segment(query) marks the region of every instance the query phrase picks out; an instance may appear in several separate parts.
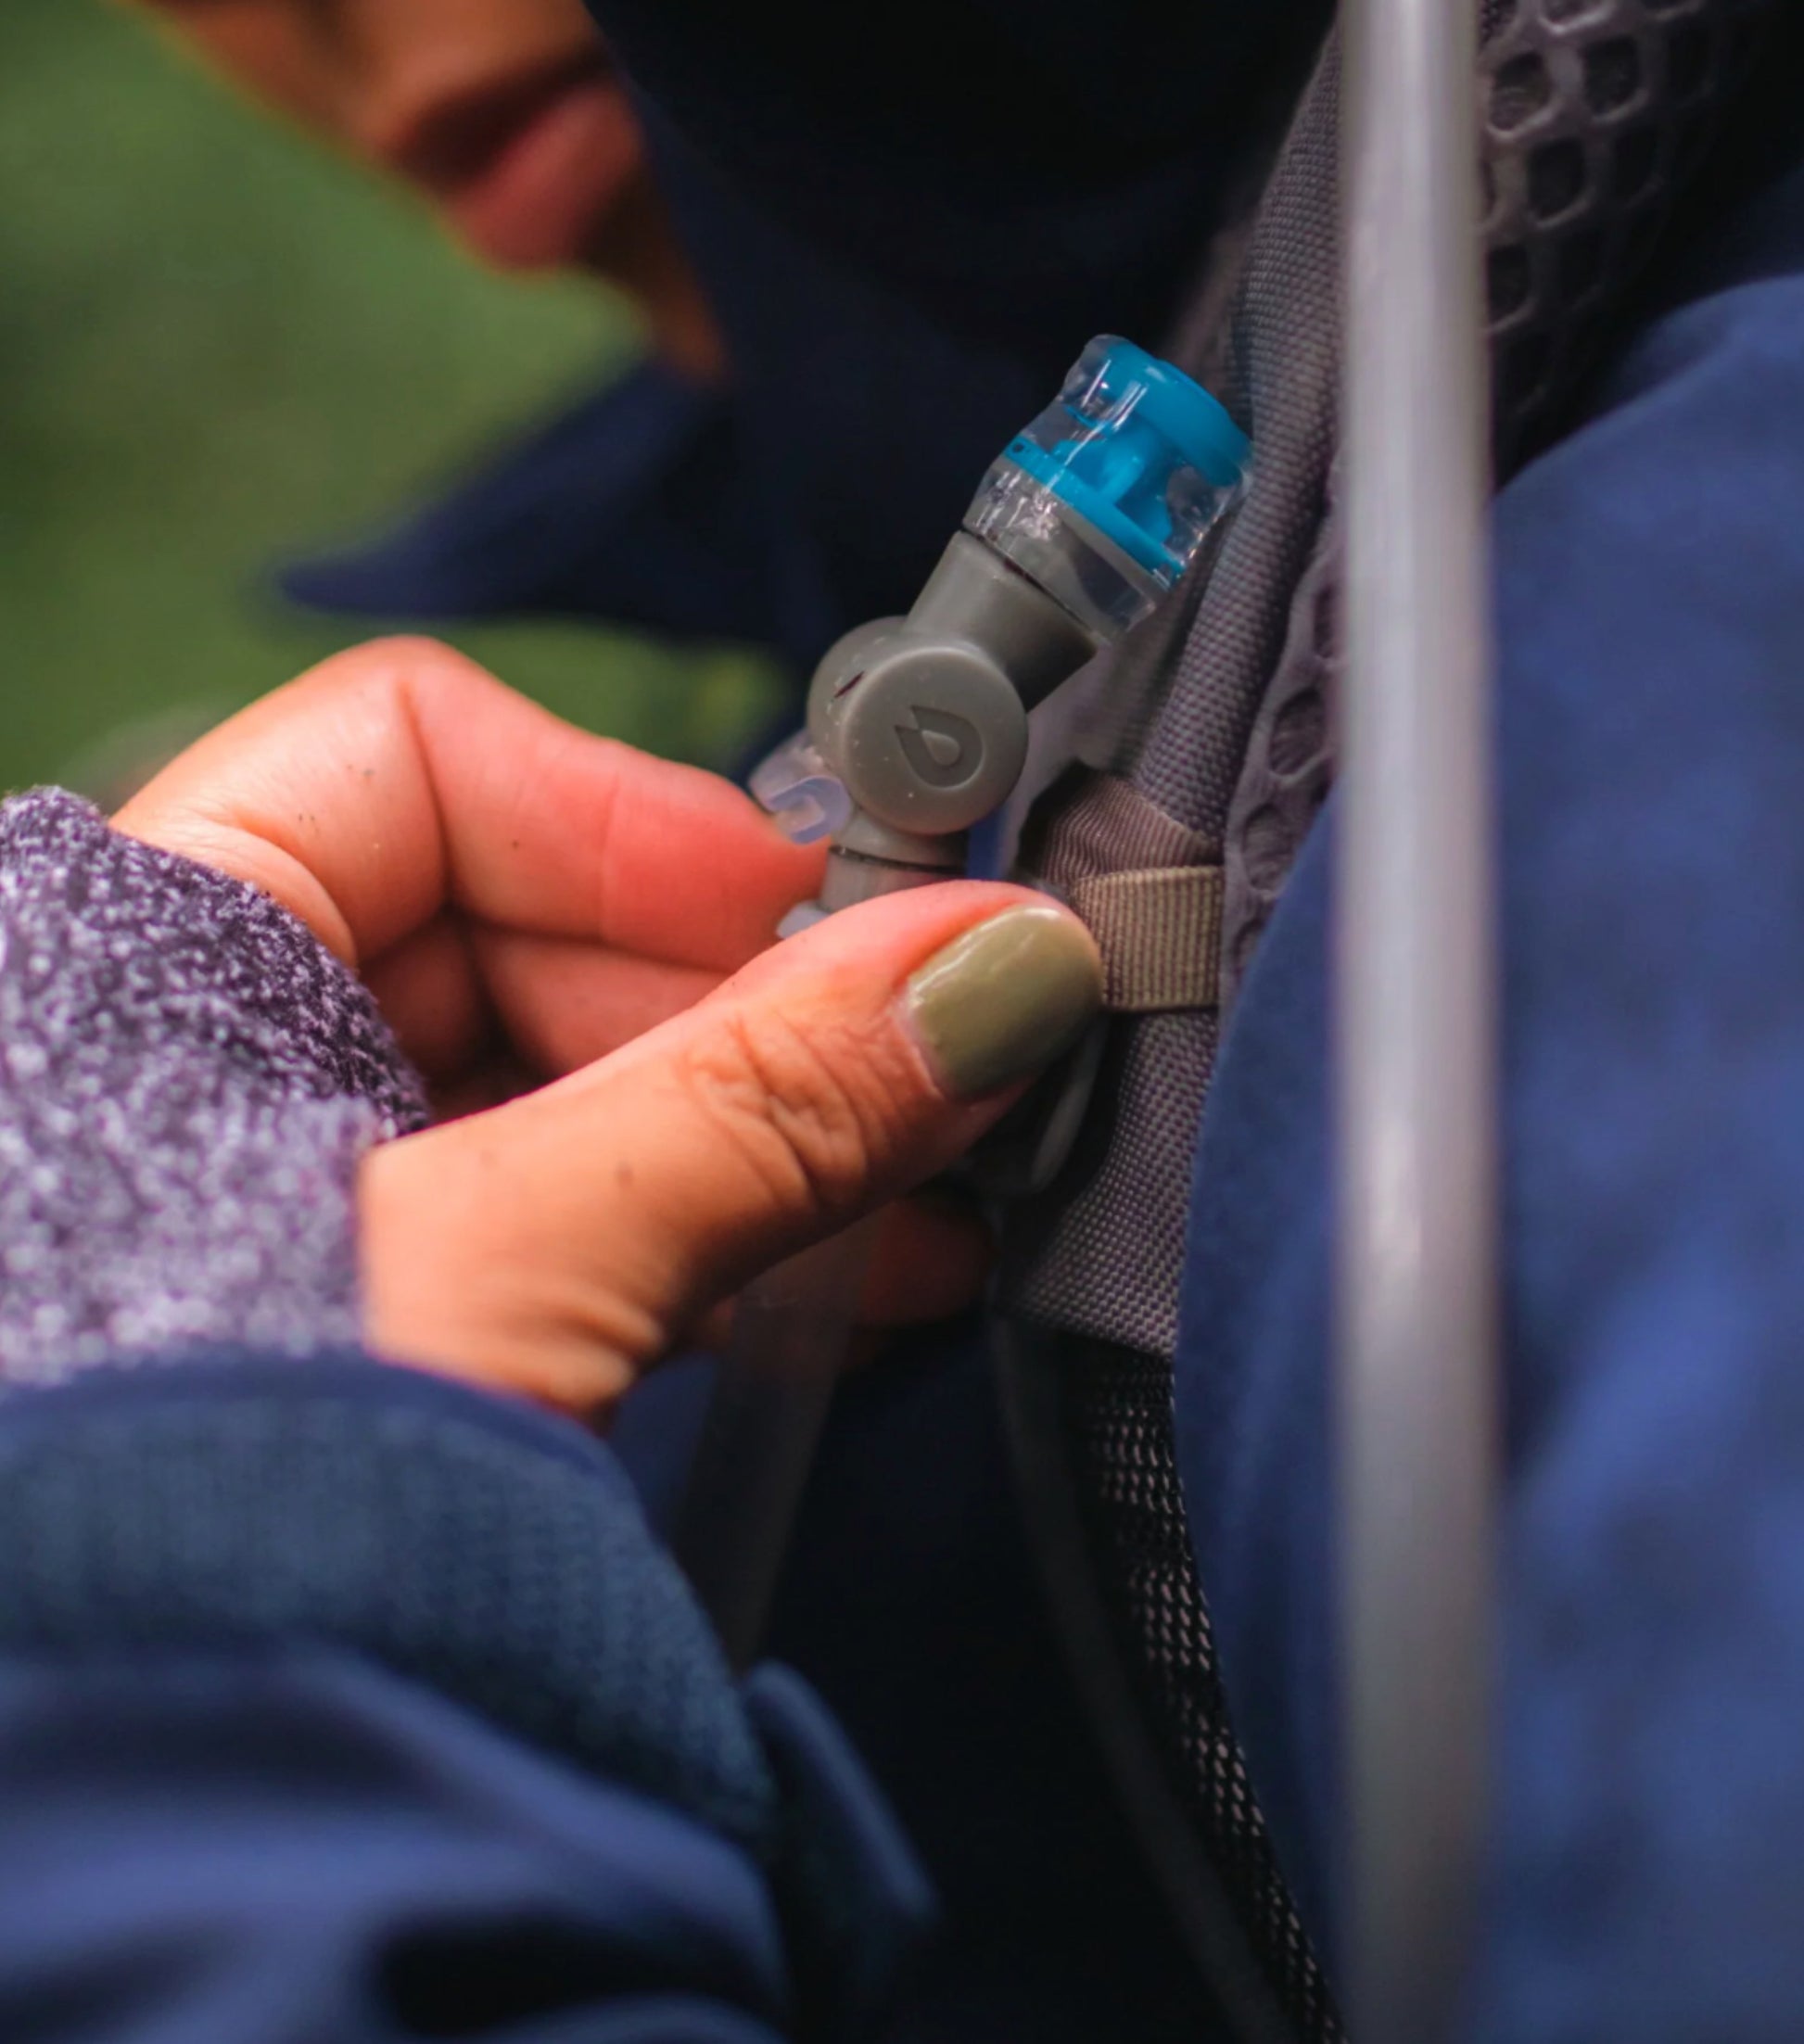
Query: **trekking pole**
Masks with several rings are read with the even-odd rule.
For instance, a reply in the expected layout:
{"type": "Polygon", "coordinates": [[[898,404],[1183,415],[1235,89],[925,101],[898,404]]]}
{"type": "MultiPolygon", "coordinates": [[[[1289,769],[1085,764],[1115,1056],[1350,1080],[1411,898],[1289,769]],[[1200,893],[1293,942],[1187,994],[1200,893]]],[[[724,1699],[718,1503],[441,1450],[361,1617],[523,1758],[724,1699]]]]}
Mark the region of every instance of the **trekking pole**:
{"type": "MultiPolygon", "coordinates": [[[[1181,578],[1245,482],[1248,442],[1216,401],[1175,368],[1107,336],[1086,348],[1058,397],[991,464],[963,522],[908,615],[859,627],[829,650],[812,679],[807,729],[760,766],[751,789],[797,842],[832,840],[821,897],[787,920],[779,935],[876,895],[962,873],[968,831],[1010,797],[1026,762],[1028,712],[1065,679],[1152,611],[1181,578]]],[[[743,1294],[679,1519],[676,1551],[736,1669],[756,1657],[851,1327],[868,1257],[869,1224],[778,1267],[743,1294]]]]}
{"type": "Polygon", "coordinates": [[[1475,0],[1351,0],[1347,10],[1345,507],[1347,540],[1347,655],[1337,879],[1337,1465],[1346,1801],[1348,2009],[1355,2044],[1425,2044],[1447,2034],[1468,1953],[1483,1831],[1493,1600],[1493,1526],[1498,1461],[1493,804],[1489,755],[1486,401],[1480,273],[1475,0]]]}

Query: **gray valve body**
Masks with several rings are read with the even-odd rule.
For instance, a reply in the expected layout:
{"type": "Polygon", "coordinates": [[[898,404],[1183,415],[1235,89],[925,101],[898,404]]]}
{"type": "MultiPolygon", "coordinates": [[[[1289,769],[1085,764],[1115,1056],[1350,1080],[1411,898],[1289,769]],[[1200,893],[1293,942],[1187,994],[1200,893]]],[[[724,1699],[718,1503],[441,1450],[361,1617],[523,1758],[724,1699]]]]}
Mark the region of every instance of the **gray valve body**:
{"type": "Polygon", "coordinates": [[[838,849],[861,857],[942,868],[962,864],[962,833],[1008,798],[1025,763],[1028,710],[1093,655],[1102,641],[1023,574],[981,541],[961,531],[953,539],[908,616],[861,626],[832,647],[817,669],[809,699],[808,736],[845,785],[855,814],[835,837],[838,849]]]}

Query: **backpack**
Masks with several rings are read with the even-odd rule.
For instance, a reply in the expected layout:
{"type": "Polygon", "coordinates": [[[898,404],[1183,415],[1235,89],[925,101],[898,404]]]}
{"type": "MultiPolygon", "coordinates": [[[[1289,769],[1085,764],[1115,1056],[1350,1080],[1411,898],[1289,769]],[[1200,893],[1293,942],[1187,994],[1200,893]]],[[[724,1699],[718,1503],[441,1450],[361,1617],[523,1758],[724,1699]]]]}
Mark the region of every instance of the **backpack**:
{"type": "MultiPolygon", "coordinates": [[[[1334,489],[1339,380],[1340,41],[1330,31],[1247,216],[1220,238],[1167,354],[1220,395],[1254,440],[1256,486],[1180,599],[1064,691],[1048,751],[1061,768],[1024,814],[1020,871],[1062,895],[1089,923],[1103,953],[1112,1020],[1106,1042],[1052,1104],[1069,1150],[1011,1205],[997,1368],[1023,1504],[1057,1629],[1123,1804],[1224,2033],[1245,2044],[1339,2038],[1341,2024],[1267,1838],[1224,1701],[1179,1487],[1173,1436],[1172,1363],[1194,1147],[1223,1027],[1260,936],[1330,784],[1342,552],[1334,489]]],[[[1550,441],[1665,243],[1724,162],[1717,141],[1777,7],[1772,0],[1480,0],[1483,224],[1495,472],[1500,482],[1550,441]]]]}

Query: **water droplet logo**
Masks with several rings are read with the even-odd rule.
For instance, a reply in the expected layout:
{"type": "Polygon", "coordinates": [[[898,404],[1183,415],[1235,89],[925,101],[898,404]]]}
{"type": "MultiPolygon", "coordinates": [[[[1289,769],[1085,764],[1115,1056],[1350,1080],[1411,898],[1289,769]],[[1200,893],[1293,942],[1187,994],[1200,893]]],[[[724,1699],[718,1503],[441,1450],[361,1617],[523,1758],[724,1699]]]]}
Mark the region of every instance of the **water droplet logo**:
{"type": "Polygon", "coordinates": [[[898,741],[910,768],[925,784],[937,789],[953,789],[973,778],[983,763],[984,750],[979,731],[970,720],[946,711],[917,706],[911,710],[909,721],[895,727],[898,741]]]}

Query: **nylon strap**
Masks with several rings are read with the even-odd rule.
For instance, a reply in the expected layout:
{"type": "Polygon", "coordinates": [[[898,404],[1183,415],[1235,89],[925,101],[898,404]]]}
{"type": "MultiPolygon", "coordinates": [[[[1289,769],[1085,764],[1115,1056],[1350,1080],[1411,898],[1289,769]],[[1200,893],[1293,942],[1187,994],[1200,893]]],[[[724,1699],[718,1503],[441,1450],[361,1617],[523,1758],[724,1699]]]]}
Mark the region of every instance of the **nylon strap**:
{"type": "Polygon", "coordinates": [[[1048,794],[1021,856],[1023,867],[1062,896],[1091,930],[1103,958],[1106,1009],[1116,1013],[1154,1013],[1214,1008],[1218,997],[1224,875],[1217,844],[1180,822],[1123,778],[1078,769],[1048,794]]]}
{"type": "Polygon", "coordinates": [[[1066,890],[1069,905],[1089,928],[1101,953],[1105,970],[1105,1009],[1113,1013],[1149,1013],[1216,1006],[1224,873],[1217,866],[1171,867],[1099,875],[1076,881],[1066,890]]]}

